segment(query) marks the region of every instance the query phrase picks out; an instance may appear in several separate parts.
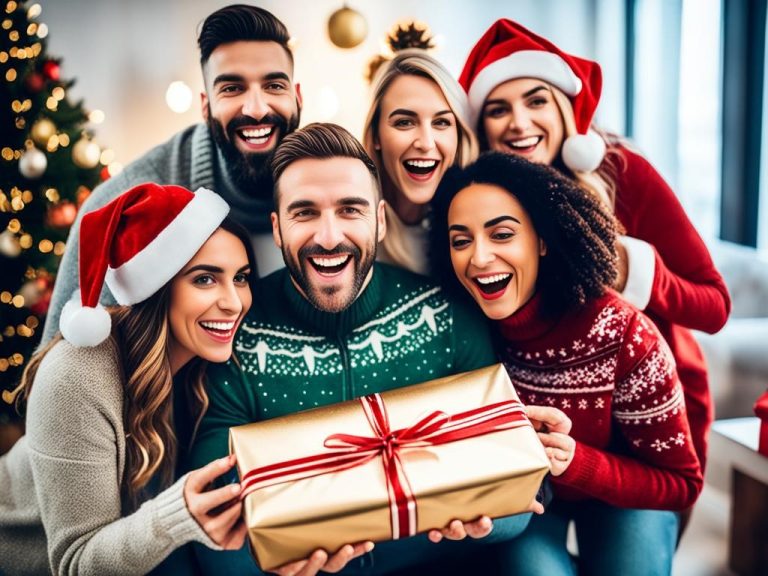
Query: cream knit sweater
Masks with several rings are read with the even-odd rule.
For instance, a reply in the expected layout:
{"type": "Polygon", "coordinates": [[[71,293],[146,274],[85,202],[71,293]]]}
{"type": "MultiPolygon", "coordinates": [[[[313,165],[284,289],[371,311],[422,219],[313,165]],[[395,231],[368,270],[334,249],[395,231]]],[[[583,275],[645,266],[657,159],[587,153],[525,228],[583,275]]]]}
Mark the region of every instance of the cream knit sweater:
{"type": "Polygon", "coordinates": [[[119,376],[117,356],[110,340],[95,348],[76,348],[62,340],[46,356],[37,373],[27,411],[27,433],[8,454],[0,459],[0,574],[61,574],[96,575],[143,574],[153,569],[173,550],[190,541],[197,541],[217,549],[189,513],[182,493],[186,476],[127,516],[122,515],[121,489],[125,463],[125,433],[123,423],[123,389],[119,376]]]}

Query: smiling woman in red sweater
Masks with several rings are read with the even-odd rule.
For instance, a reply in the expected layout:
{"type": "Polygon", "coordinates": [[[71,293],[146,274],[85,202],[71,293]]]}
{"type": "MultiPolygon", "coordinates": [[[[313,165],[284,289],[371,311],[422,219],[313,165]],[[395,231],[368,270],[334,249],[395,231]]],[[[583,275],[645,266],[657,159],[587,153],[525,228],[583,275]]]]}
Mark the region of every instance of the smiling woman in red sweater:
{"type": "Polygon", "coordinates": [[[561,409],[573,420],[572,437],[544,443],[555,467],[567,469],[552,481],[555,497],[547,514],[535,519],[511,549],[509,574],[576,574],[565,540],[569,520],[575,520],[582,574],[662,574],[670,572],[679,526],[679,511],[693,505],[702,487],[702,474],[687,421],[682,389],[671,352],[654,323],[610,288],[616,276],[616,224],[599,200],[551,168],[505,154],[488,153],[466,169],[454,168],[446,174],[434,200],[433,253],[437,270],[453,270],[456,279],[499,328],[503,361],[524,403],[551,405],[561,409]]]}
{"type": "Polygon", "coordinates": [[[709,431],[714,413],[703,353],[691,333],[692,329],[713,333],[723,328],[732,305],[724,282],[714,265],[707,249],[673,191],[653,166],[622,139],[596,128],[592,120],[601,97],[602,77],[599,63],[570,54],[510,19],[497,20],[474,45],[459,79],[468,95],[472,128],[477,131],[481,149],[517,155],[537,163],[549,165],[601,199],[615,215],[623,231],[618,244],[620,272],[614,286],[624,297],[651,318],[669,345],[677,365],[697,454],[704,469],[709,431]]]}

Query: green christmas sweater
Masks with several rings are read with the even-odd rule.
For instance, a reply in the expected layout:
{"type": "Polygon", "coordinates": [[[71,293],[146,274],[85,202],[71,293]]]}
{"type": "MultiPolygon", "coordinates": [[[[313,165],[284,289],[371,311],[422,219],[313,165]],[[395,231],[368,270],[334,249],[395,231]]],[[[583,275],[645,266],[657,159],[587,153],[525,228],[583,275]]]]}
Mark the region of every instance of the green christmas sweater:
{"type": "Polygon", "coordinates": [[[209,407],[201,423],[192,453],[191,464],[196,468],[228,453],[228,427],[271,418],[483,367],[496,362],[486,320],[477,310],[449,300],[444,291],[421,276],[378,262],[368,286],[352,305],[341,313],[326,313],[315,308],[295,289],[285,268],[261,280],[254,294],[253,307],[242,324],[235,342],[236,361],[209,366],[208,375],[209,407]]]}

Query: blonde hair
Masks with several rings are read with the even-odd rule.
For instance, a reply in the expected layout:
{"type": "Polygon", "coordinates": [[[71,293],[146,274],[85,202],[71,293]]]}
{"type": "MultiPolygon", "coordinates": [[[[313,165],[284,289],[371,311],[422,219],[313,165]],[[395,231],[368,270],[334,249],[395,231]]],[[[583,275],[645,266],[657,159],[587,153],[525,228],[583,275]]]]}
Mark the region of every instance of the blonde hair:
{"type": "MultiPolygon", "coordinates": [[[[614,212],[615,208],[616,184],[616,174],[619,167],[618,163],[623,161],[623,156],[619,148],[614,144],[618,142],[593,124],[590,128],[606,141],[606,152],[605,159],[597,169],[592,172],[575,172],[571,170],[560,160],[557,166],[561,171],[565,172],[577,182],[582,187],[592,193],[614,212]]],[[[549,85],[554,100],[560,111],[564,127],[564,138],[578,134],[573,108],[570,99],[556,87],[549,85]]]]}
{"type": "MultiPolygon", "coordinates": [[[[376,149],[382,100],[395,79],[401,76],[418,76],[433,81],[440,89],[456,119],[458,138],[458,143],[454,163],[462,167],[466,166],[477,158],[479,151],[477,140],[468,122],[468,105],[466,96],[459,84],[442,64],[421,49],[407,49],[401,51],[390,61],[381,66],[374,79],[371,106],[365,122],[363,134],[363,145],[377,167],[382,181],[386,175],[381,156],[381,151],[376,149]]],[[[396,204],[395,195],[400,191],[393,191],[382,185],[383,197],[386,202],[387,234],[379,246],[379,254],[389,261],[414,272],[419,269],[419,263],[416,257],[408,251],[405,241],[405,225],[392,206],[396,204]]]]}

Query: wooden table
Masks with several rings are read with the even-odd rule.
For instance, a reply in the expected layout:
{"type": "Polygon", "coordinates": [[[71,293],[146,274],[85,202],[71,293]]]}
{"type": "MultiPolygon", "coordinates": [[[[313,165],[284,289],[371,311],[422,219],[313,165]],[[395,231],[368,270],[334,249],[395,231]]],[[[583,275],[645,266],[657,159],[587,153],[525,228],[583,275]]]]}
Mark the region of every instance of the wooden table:
{"type": "Polygon", "coordinates": [[[731,471],[730,490],[732,505],[728,554],[729,567],[740,576],[765,576],[768,572],[768,458],[757,452],[760,422],[756,416],[715,421],[710,441],[710,461],[727,464],[731,471]]]}

